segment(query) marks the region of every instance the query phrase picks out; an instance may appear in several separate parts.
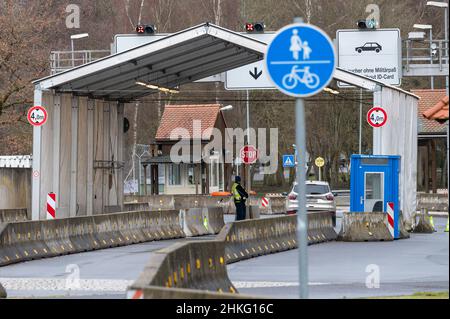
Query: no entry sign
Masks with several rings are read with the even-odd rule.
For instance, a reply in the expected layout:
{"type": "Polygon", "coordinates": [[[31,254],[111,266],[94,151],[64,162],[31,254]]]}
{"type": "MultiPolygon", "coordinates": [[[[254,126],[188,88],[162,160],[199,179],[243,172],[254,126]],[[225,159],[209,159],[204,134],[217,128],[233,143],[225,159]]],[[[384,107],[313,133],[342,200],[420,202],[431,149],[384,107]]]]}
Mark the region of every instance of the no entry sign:
{"type": "Polygon", "coordinates": [[[42,126],[46,122],[48,117],[47,112],[45,108],[41,106],[35,106],[29,109],[27,117],[30,124],[34,126],[42,126]]]}
{"type": "Polygon", "coordinates": [[[377,128],[381,127],[385,125],[387,121],[387,114],[386,112],[383,108],[379,107],[375,107],[371,109],[370,109],[367,115],[367,120],[369,124],[370,125],[375,128],[377,128]]]}
{"type": "Polygon", "coordinates": [[[252,164],[256,162],[258,158],[258,152],[256,148],[252,145],[247,145],[242,148],[240,152],[240,157],[243,163],[246,164],[252,164]]]}

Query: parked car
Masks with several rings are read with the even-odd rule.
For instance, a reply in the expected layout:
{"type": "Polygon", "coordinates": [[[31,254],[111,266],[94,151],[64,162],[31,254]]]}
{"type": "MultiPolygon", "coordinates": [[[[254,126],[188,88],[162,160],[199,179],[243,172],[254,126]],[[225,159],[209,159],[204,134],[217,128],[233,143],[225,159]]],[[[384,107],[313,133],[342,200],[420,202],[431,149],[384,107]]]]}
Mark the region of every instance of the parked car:
{"type": "Polygon", "coordinates": [[[375,42],[367,42],[369,43],[365,43],[363,46],[355,48],[355,51],[359,52],[357,53],[361,53],[364,51],[374,51],[378,54],[381,50],[382,52],[382,46],[379,44],[375,42]]]}
{"type": "MultiPolygon", "coordinates": [[[[336,226],[336,211],[335,196],[337,195],[332,193],[329,185],[327,182],[317,181],[306,181],[306,205],[307,211],[328,211],[332,213],[333,222],[333,226],[336,226]]],[[[291,191],[288,195],[287,212],[289,214],[296,214],[298,207],[298,202],[297,198],[298,194],[298,186],[295,182],[291,191]]]]}

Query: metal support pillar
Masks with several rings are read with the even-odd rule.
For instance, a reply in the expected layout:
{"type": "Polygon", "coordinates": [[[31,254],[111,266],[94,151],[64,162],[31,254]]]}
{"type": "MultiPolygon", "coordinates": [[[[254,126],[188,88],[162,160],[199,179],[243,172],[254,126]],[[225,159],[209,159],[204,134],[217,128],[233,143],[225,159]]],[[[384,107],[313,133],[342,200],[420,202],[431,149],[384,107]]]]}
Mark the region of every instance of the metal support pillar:
{"type": "Polygon", "coordinates": [[[88,216],[92,216],[94,211],[94,198],[93,200],[94,192],[94,118],[95,100],[91,99],[88,99],[87,129],[87,176],[87,189],[86,187],[87,197],[86,210],[88,216]]]}
{"type": "Polygon", "coordinates": [[[77,214],[77,183],[78,161],[78,124],[79,102],[79,98],[76,96],[72,96],[71,133],[71,165],[70,188],[70,200],[69,213],[70,217],[75,217],[77,214]]]}

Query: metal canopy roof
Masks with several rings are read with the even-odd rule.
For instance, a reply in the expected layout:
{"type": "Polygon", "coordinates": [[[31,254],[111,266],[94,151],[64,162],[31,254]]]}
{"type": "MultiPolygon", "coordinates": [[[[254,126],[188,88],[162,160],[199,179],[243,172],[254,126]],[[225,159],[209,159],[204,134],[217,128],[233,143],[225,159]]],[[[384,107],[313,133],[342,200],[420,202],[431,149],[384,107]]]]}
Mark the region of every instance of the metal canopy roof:
{"type": "MultiPolygon", "coordinates": [[[[198,26],[187,29],[151,43],[128,50],[33,82],[38,90],[47,90],[52,89],[59,93],[71,93],[97,99],[127,102],[158,92],[137,84],[137,81],[168,88],[173,88],[183,84],[189,83],[264,59],[264,55],[267,49],[267,44],[233,31],[209,23],[205,23],[198,26]]],[[[414,94],[369,78],[337,68],[333,79],[372,91],[378,91],[382,86],[418,98],[414,94]]]]}
{"type": "Polygon", "coordinates": [[[77,67],[61,73],[32,82],[41,90],[53,89],[60,93],[72,93],[78,95],[85,95],[92,98],[109,100],[128,101],[158,92],[136,84],[139,81],[167,88],[171,88],[224,72],[228,70],[258,61],[263,59],[266,48],[266,44],[238,33],[207,23],[184,30],[157,41],[77,67]]]}

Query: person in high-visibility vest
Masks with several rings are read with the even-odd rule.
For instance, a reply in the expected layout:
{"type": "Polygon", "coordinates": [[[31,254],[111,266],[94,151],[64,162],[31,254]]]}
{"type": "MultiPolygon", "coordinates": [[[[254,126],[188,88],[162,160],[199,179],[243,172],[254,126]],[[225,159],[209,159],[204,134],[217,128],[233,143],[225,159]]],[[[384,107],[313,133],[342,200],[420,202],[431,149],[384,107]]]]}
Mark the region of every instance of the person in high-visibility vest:
{"type": "Polygon", "coordinates": [[[241,179],[240,175],[235,177],[235,182],[232,186],[231,191],[234,201],[236,208],[236,221],[245,220],[246,216],[246,207],[245,202],[246,200],[249,196],[245,189],[241,186],[241,179]]]}

